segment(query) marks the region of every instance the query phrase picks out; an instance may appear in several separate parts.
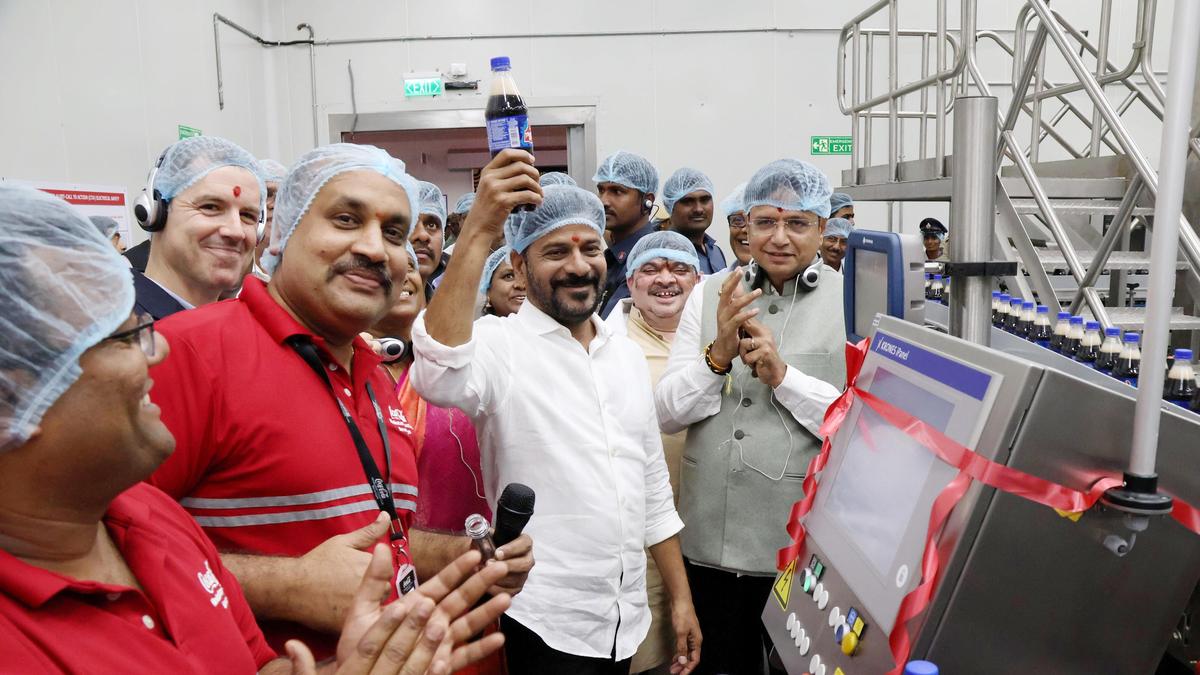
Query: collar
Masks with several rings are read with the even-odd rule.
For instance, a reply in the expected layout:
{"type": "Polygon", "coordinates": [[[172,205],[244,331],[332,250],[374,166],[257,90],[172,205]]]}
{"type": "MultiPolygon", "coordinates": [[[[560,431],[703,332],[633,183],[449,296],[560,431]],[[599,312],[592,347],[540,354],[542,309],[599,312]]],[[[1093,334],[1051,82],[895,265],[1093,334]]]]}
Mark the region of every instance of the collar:
{"type": "Polygon", "coordinates": [[[178,303],[184,309],[194,309],[196,306],[189,302],[154,279],[142,273],[142,276],[160,289],[178,303]]]}
{"type": "Polygon", "coordinates": [[[657,230],[655,223],[651,221],[630,235],[619,241],[614,243],[608,247],[607,251],[620,266],[623,266],[629,253],[639,240],[643,237],[657,230]]]}
{"type": "Polygon", "coordinates": [[[188,309],[179,300],[160,285],[136,269],[131,269],[137,305],[157,320],[188,309]]]}
{"type": "MultiPolygon", "coordinates": [[[[535,333],[541,335],[556,333],[571,337],[571,333],[569,329],[538,308],[527,298],[516,314],[517,318],[527,327],[535,333]]],[[[592,344],[607,341],[611,334],[611,329],[601,320],[597,314],[593,313],[589,319],[597,332],[592,344]]]]}
{"type": "MultiPolygon", "coordinates": [[[[259,323],[274,342],[282,344],[290,337],[297,335],[309,336],[327,360],[334,361],[323,337],[317,335],[299,322],[269,294],[266,283],[256,278],[247,277],[237,301],[244,302],[252,317],[259,323]]],[[[381,363],[381,359],[367,344],[361,336],[356,335],[352,343],[354,348],[351,366],[353,378],[356,383],[361,379],[365,380],[367,374],[371,372],[381,363]]]]}

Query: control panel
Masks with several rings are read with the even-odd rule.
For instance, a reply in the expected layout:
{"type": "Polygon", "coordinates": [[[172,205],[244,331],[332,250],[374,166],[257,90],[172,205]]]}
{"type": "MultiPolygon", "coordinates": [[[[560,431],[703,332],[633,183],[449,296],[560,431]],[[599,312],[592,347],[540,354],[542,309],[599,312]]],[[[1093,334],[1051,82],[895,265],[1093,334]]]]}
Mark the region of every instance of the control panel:
{"type": "Polygon", "coordinates": [[[776,580],[762,618],[778,654],[789,673],[817,675],[880,675],[893,667],[887,635],[874,627],[875,621],[866,613],[845,582],[810,538],[806,542],[801,554],[776,580]]]}

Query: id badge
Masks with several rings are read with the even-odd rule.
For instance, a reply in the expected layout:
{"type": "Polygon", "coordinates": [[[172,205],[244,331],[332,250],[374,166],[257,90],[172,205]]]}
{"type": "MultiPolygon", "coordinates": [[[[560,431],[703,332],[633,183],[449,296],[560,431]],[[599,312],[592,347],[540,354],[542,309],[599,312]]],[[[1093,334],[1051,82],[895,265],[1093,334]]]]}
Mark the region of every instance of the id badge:
{"type": "Polygon", "coordinates": [[[394,583],[397,597],[405,595],[416,589],[418,585],[417,575],[408,548],[407,536],[391,542],[393,554],[393,566],[396,572],[394,583]]]}

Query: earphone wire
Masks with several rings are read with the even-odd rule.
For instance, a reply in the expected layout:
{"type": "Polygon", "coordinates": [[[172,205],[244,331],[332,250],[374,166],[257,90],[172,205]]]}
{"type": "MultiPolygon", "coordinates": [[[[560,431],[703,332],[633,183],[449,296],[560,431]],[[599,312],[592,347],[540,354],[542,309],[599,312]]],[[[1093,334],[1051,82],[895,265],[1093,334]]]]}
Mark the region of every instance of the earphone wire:
{"type": "Polygon", "coordinates": [[[453,428],[453,408],[447,408],[448,420],[448,430],[458,446],[460,461],[468,470],[472,477],[475,494],[478,498],[486,501],[486,497],[481,492],[480,479],[465,458],[465,450],[462,441],[455,432],[453,428]]]}

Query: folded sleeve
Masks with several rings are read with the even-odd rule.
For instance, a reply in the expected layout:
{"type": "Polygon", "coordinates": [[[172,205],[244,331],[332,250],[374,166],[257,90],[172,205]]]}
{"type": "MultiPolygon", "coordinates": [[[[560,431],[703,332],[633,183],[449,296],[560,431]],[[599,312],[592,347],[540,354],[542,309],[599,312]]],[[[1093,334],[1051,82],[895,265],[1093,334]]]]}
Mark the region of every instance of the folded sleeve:
{"type": "Polygon", "coordinates": [[[507,389],[509,361],[502,345],[494,344],[499,341],[506,341],[506,337],[486,318],[476,323],[471,340],[453,348],[436,341],[426,330],[423,311],[414,322],[412,337],[415,357],[411,372],[412,383],[418,394],[428,402],[439,407],[460,409],[473,419],[497,409],[507,389]]]}
{"type": "Polygon", "coordinates": [[[666,368],[654,392],[655,406],[662,433],[676,433],[699,421],[718,413],[721,406],[721,391],[726,378],[712,372],[705,363],[703,353],[704,345],[700,344],[704,283],[720,283],[724,276],[719,274],[707,278],[695,287],[686,302],[669,356],[666,368]]]}
{"type": "Polygon", "coordinates": [[[789,411],[794,418],[812,434],[819,437],[819,429],[824,420],[825,412],[841,393],[837,388],[825,381],[808,375],[789,365],[782,381],[774,391],[775,398],[789,411]]]}

